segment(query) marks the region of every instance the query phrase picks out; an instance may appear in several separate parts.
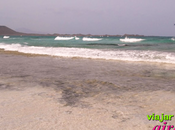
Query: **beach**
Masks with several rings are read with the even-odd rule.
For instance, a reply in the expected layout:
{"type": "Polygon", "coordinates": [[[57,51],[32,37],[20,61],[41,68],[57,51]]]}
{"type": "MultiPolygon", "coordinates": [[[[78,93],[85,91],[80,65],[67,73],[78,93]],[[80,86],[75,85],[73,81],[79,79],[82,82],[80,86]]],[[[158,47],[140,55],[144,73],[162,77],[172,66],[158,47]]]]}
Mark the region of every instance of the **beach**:
{"type": "MultiPolygon", "coordinates": [[[[67,58],[27,54],[0,50],[0,125],[2,130],[74,130],[118,130],[122,129],[129,130],[152,130],[154,126],[164,124],[158,121],[149,121],[146,115],[152,115],[154,112],[157,116],[163,113],[167,115],[173,115],[175,111],[175,75],[174,64],[156,63],[136,62],[129,62],[125,61],[76,58],[67,58]]],[[[167,121],[167,125],[175,125],[175,118],[170,121],[167,121]]]]}

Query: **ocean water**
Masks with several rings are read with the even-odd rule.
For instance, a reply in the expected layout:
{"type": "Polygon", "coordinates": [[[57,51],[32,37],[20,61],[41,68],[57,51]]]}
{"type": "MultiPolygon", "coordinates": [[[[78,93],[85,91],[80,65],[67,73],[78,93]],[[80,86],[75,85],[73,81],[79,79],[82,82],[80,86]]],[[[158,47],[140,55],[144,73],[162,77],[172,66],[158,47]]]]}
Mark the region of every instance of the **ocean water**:
{"type": "Polygon", "coordinates": [[[41,54],[53,56],[66,57],[75,57],[86,58],[99,59],[112,60],[133,61],[153,62],[166,63],[170,63],[175,64],[175,38],[173,37],[116,37],[65,37],[43,36],[11,36],[8,38],[4,38],[1,35],[0,40],[0,48],[8,51],[15,51],[32,54],[41,54]]]}

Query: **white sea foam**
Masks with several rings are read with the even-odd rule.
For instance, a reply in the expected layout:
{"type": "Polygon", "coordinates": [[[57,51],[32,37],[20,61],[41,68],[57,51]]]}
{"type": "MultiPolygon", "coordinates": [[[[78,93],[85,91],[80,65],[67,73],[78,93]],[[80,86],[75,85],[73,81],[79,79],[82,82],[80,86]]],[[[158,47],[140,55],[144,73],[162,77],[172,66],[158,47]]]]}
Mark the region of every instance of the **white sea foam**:
{"type": "Polygon", "coordinates": [[[98,41],[102,39],[98,38],[91,38],[83,37],[84,38],[81,40],[85,41],[98,41]]]}
{"type": "Polygon", "coordinates": [[[125,42],[139,42],[145,40],[143,39],[131,38],[124,37],[126,38],[124,39],[120,39],[120,41],[125,42]]]}
{"type": "Polygon", "coordinates": [[[6,39],[10,38],[10,36],[3,36],[4,39],[6,39]]]}
{"type": "Polygon", "coordinates": [[[147,51],[129,50],[119,50],[115,51],[109,50],[89,49],[81,48],[76,48],[54,47],[40,47],[30,46],[24,45],[26,46],[22,46],[19,44],[6,44],[0,43],[0,48],[5,50],[23,52],[23,53],[38,54],[43,54],[52,56],[71,57],[89,58],[96,59],[116,60],[131,61],[137,61],[154,62],[167,63],[171,63],[175,64],[175,55],[174,53],[170,53],[153,51],[147,51]]]}
{"type": "Polygon", "coordinates": [[[172,41],[175,41],[175,38],[171,38],[172,41]]]}
{"type": "Polygon", "coordinates": [[[62,37],[58,36],[53,40],[70,40],[74,38],[75,37],[62,37]]]}
{"type": "Polygon", "coordinates": [[[79,38],[75,36],[75,40],[79,40],[81,38],[79,38]]]}

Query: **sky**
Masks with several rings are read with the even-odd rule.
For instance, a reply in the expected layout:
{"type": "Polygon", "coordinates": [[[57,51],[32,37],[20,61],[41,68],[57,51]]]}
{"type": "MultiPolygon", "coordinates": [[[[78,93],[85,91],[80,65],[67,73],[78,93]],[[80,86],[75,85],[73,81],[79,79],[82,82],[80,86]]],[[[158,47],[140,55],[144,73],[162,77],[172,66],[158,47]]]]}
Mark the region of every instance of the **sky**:
{"type": "Polygon", "coordinates": [[[151,36],[175,36],[175,0],[0,0],[0,25],[4,25],[9,27],[15,30],[24,28],[35,31],[45,33],[75,34],[81,33],[84,34],[109,34],[114,35],[133,34],[137,34],[151,36]]]}

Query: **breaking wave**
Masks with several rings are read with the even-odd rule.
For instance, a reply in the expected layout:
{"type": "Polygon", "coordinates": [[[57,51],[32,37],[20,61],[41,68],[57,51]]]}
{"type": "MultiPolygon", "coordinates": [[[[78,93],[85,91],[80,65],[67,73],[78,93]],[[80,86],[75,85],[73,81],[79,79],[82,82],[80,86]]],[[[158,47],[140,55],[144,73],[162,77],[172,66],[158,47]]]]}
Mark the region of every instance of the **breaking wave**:
{"type": "Polygon", "coordinates": [[[131,38],[124,37],[126,38],[124,39],[120,39],[120,41],[125,42],[139,42],[145,40],[143,39],[131,38]]]}
{"type": "Polygon", "coordinates": [[[81,38],[79,38],[75,36],[75,40],[79,40],[81,38]]]}
{"type": "Polygon", "coordinates": [[[172,41],[175,41],[175,38],[171,38],[172,41]]]}
{"type": "Polygon", "coordinates": [[[53,40],[70,40],[74,38],[75,37],[62,37],[58,36],[53,40]]]}
{"type": "Polygon", "coordinates": [[[6,39],[10,38],[10,36],[3,36],[4,39],[6,39]]]}
{"type": "Polygon", "coordinates": [[[24,53],[35,54],[40,54],[53,56],[68,57],[73,57],[88,58],[97,59],[114,60],[133,61],[137,61],[154,62],[167,63],[171,63],[175,64],[175,54],[173,53],[164,52],[152,51],[131,50],[106,50],[94,49],[76,48],[55,47],[43,47],[29,46],[25,45],[23,46],[19,44],[6,44],[0,43],[0,48],[5,50],[12,51],[16,51],[24,53]]]}
{"type": "Polygon", "coordinates": [[[83,37],[84,38],[81,40],[85,41],[98,41],[102,39],[98,38],[91,38],[83,37]]]}

